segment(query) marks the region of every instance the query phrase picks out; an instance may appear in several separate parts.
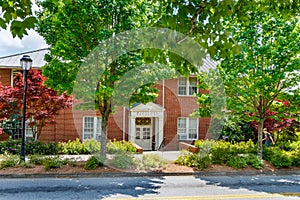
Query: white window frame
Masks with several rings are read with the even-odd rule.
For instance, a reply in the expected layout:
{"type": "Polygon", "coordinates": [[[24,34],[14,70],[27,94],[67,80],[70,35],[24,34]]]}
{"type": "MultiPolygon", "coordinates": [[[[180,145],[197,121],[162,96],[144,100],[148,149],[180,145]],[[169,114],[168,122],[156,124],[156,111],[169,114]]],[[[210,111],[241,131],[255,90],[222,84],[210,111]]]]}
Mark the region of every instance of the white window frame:
{"type": "Polygon", "coordinates": [[[84,116],[83,119],[83,128],[82,133],[83,131],[82,138],[83,142],[85,140],[94,139],[100,141],[101,139],[102,130],[101,129],[101,124],[102,120],[101,117],[93,116],[84,116]],[[90,119],[91,121],[89,122],[92,122],[91,127],[86,127],[87,123],[86,124],[86,119],[90,119]],[[87,135],[86,129],[91,129],[91,130],[87,135]],[[91,136],[86,136],[89,135],[91,136]]]}
{"type": "Polygon", "coordinates": [[[187,78],[183,77],[179,77],[178,80],[178,96],[193,96],[193,95],[198,93],[197,82],[198,82],[197,77],[193,76],[187,78]],[[190,83],[190,79],[193,79],[191,78],[196,79],[196,84],[195,86],[190,83]],[[193,91],[192,87],[193,88],[196,87],[196,92],[193,92],[193,91]],[[183,82],[184,82],[184,84],[180,84],[183,82]],[[180,91],[184,91],[183,93],[180,91]]]}
{"type": "Polygon", "coordinates": [[[177,123],[177,130],[178,140],[196,140],[198,139],[199,131],[199,119],[197,118],[179,117],[178,116],[177,123]],[[196,127],[192,127],[191,129],[191,123],[192,119],[194,121],[195,119],[196,123],[196,127]],[[190,137],[191,134],[196,134],[196,137],[190,137]],[[184,124],[180,124],[180,121],[184,121],[184,124]],[[194,133],[191,132],[194,131],[194,133]]]}
{"type": "Polygon", "coordinates": [[[14,86],[14,79],[16,75],[20,72],[22,71],[18,69],[12,69],[11,72],[11,86],[14,86]]]}
{"type": "Polygon", "coordinates": [[[28,123],[25,123],[26,130],[25,131],[25,139],[26,137],[25,141],[29,141],[33,138],[33,134],[32,127],[29,127],[28,123]]]}

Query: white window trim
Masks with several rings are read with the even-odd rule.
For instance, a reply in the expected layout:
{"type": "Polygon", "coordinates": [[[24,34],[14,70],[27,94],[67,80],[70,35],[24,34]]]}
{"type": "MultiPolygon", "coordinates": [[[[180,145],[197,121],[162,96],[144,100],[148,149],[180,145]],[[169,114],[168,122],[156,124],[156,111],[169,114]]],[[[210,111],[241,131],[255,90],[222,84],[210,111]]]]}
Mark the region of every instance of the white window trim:
{"type": "Polygon", "coordinates": [[[83,142],[85,140],[93,139],[98,140],[100,140],[102,132],[101,127],[101,122],[100,125],[100,129],[101,133],[100,133],[100,137],[96,137],[99,135],[97,132],[97,123],[98,119],[102,120],[101,117],[93,116],[84,116],[83,119],[83,123],[82,138],[83,142]],[[83,137],[85,136],[85,118],[93,118],[93,129],[92,138],[87,138],[83,137]]]}
{"type": "MultiPolygon", "coordinates": [[[[190,97],[195,95],[193,94],[190,95],[189,92],[190,94],[190,78],[194,78],[198,79],[197,78],[196,76],[192,76],[188,77],[182,77],[178,78],[177,92],[178,96],[188,96],[190,97]],[[186,82],[186,93],[184,94],[179,94],[179,86],[180,86],[179,84],[180,78],[184,78],[186,82]]],[[[198,92],[198,87],[196,87],[196,95],[198,92]]],[[[198,83],[198,80],[197,81],[198,83]]]]}
{"type": "Polygon", "coordinates": [[[179,141],[184,140],[188,141],[189,140],[198,140],[199,136],[199,118],[195,118],[183,117],[178,117],[177,120],[177,136],[179,141]],[[178,127],[179,119],[185,119],[186,121],[186,131],[185,136],[186,134],[186,139],[181,139],[180,140],[179,135],[183,135],[181,134],[179,134],[178,131],[178,127]],[[189,129],[190,131],[189,124],[189,120],[191,119],[196,119],[196,130],[197,134],[196,132],[197,137],[195,138],[189,138],[189,129]]]}

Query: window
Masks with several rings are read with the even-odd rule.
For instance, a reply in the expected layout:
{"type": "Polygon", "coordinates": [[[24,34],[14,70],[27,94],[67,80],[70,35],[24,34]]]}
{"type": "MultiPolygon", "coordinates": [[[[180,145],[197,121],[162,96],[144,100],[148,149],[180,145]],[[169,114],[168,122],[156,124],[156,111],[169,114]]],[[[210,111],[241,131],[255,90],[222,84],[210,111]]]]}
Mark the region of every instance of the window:
{"type": "Polygon", "coordinates": [[[193,94],[197,93],[197,79],[196,77],[192,77],[186,78],[184,77],[180,77],[178,80],[178,95],[192,96],[193,94]]]}
{"type": "Polygon", "coordinates": [[[25,125],[26,129],[25,134],[25,139],[26,137],[25,141],[31,141],[29,140],[33,139],[33,129],[36,129],[36,127],[29,127],[27,123],[25,125]]]}
{"type": "Polygon", "coordinates": [[[84,117],[83,120],[83,140],[93,139],[100,140],[101,140],[101,118],[99,117],[84,117]]]}
{"type": "Polygon", "coordinates": [[[193,140],[198,139],[198,118],[178,118],[178,123],[177,121],[178,126],[177,129],[178,139],[181,140],[193,140]]]}
{"type": "Polygon", "coordinates": [[[22,73],[22,71],[18,69],[13,69],[11,75],[11,86],[16,86],[14,84],[14,80],[17,74],[20,72],[22,73]]]}

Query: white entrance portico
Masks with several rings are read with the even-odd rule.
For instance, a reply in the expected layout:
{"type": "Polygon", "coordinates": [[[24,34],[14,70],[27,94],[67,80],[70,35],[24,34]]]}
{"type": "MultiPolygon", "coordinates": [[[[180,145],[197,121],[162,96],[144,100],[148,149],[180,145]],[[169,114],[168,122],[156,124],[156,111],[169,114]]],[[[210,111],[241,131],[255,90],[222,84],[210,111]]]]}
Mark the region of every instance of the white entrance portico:
{"type": "Polygon", "coordinates": [[[139,104],[135,106],[129,110],[129,121],[128,125],[129,135],[129,141],[133,142],[139,145],[145,150],[157,150],[163,141],[164,133],[163,134],[164,117],[164,113],[165,109],[161,106],[152,102],[145,104],[139,104]]]}

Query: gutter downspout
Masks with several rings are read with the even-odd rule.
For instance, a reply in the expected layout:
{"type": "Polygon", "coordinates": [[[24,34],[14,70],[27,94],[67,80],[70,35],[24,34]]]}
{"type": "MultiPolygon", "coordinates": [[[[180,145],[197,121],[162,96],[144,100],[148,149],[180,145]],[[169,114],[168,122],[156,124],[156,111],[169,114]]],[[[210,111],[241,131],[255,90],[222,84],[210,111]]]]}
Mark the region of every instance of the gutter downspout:
{"type": "Polygon", "coordinates": [[[123,110],[123,120],[122,124],[123,134],[122,138],[123,136],[123,140],[125,140],[125,113],[126,115],[125,110],[126,112],[125,107],[124,105],[123,110]]]}

